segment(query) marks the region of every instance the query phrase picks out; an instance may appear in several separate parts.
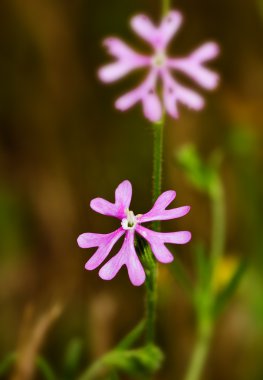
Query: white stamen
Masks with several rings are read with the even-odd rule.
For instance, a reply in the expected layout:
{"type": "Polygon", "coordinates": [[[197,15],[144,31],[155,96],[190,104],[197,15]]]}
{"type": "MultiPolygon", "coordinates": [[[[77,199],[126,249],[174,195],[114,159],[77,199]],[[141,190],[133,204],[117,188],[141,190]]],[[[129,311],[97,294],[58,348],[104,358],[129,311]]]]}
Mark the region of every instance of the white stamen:
{"type": "Polygon", "coordinates": [[[121,222],[122,228],[125,230],[130,230],[134,229],[137,223],[137,219],[133,212],[127,209],[125,212],[127,216],[127,218],[123,218],[121,222]]]}
{"type": "Polygon", "coordinates": [[[153,56],[152,60],[152,64],[157,67],[161,67],[165,65],[166,61],[166,55],[162,52],[158,52],[153,56]]]}

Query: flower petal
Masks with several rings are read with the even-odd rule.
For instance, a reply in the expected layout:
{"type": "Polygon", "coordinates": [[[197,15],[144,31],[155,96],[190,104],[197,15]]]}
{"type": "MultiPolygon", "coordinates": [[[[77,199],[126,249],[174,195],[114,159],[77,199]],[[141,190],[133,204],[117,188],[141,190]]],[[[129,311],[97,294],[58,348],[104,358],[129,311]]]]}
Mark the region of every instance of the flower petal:
{"type": "Polygon", "coordinates": [[[140,286],[145,280],[145,273],[143,268],[137,256],[134,246],[134,231],[128,231],[126,234],[125,239],[121,248],[119,252],[112,258],[100,269],[99,274],[100,277],[105,280],[110,280],[114,278],[119,271],[122,266],[126,265],[128,273],[130,280],[134,286],[140,286]]]}
{"type": "Polygon", "coordinates": [[[198,110],[196,111],[201,110],[204,106],[204,98],[194,91],[186,87],[181,85],[177,85],[176,94],[177,99],[182,103],[187,106],[191,109],[198,110]]]}
{"type": "Polygon", "coordinates": [[[219,55],[220,51],[219,45],[214,42],[208,42],[203,44],[192,53],[191,56],[192,58],[201,63],[202,61],[202,63],[215,58],[219,55]]]}
{"type": "Polygon", "coordinates": [[[177,208],[166,210],[166,208],[174,199],[176,195],[176,191],[166,191],[159,196],[151,210],[147,213],[142,215],[139,219],[141,223],[158,220],[166,220],[173,219],[181,217],[185,215],[189,212],[190,208],[189,206],[185,206],[177,208]]]}
{"type": "Polygon", "coordinates": [[[117,208],[115,204],[116,203],[112,203],[102,198],[96,198],[92,200],[91,199],[90,206],[94,211],[103,215],[118,217],[117,212],[117,208]]]}
{"type": "Polygon", "coordinates": [[[191,233],[187,231],[183,231],[167,233],[157,232],[148,229],[140,225],[136,225],[136,230],[141,236],[147,240],[151,247],[153,253],[156,258],[159,262],[166,263],[173,261],[173,256],[169,250],[168,250],[164,244],[168,243],[177,244],[184,244],[190,241],[191,237],[191,233]]]}
{"type": "Polygon", "coordinates": [[[175,81],[171,75],[168,70],[163,70],[161,74],[164,84],[164,103],[166,108],[169,113],[173,116],[173,109],[170,108],[173,101],[176,105],[179,101],[180,102],[192,109],[199,110],[204,107],[204,100],[199,94],[192,90],[186,87],[181,85],[175,81]]]}
{"type": "Polygon", "coordinates": [[[125,94],[116,100],[115,105],[116,108],[121,111],[125,111],[130,108],[137,103],[140,99],[140,91],[138,91],[138,88],[135,89],[125,94]]]}
{"type": "Polygon", "coordinates": [[[119,60],[103,67],[98,71],[98,75],[100,79],[104,82],[109,83],[117,80],[121,78],[127,74],[131,71],[149,65],[151,61],[149,57],[141,55],[134,51],[127,45],[124,42],[117,38],[109,38],[104,41],[104,43],[108,49],[109,53],[116,57],[119,60]]]}
{"type": "Polygon", "coordinates": [[[162,108],[160,100],[155,91],[156,83],[158,74],[158,70],[155,68],[150,71],[150,72],[142,84],[138,87],[128,93],[127,93],[118,99],[115,104],[116,108],[122,111],[126,110],[131,107],[139,101],[142,101],[144,115],[152,122],[155,122],[160,120],[162,116],[162,108]]]}
{"type": "Polygon", "coordinates": [[[79,236],[77,240],[78,244],[81,248],[86,248],[99,247],[93,255],[88,261],[84,267],[88,270],[92,270],[98,267],[106,258],[109,254],[114,245],[125,232],[122,228],[120,228],[112,233],[106,234],[85,233],[79,236]]]}
{"type": "Polygon", "coordinates": [[[164,210],[175,198],[176,196],[176,192],[172,190],[168,190],[168,191],[163,192],[157,199],[155,202],[153,207],[152,210],[155,209],[160,209],[164,210]]]}
{"type": "Polygon", "coordinates": [[[219,80],[219,75],[211,70],[205,67],[201,66],[201,64],[195,61],[192,57],[182,59],[170,59],[168,62],[170,68],[176,69],[182,72],[187,75],[191,78],[201,86],[209,90],[211,90],[217,87],[219,80]]]}
{"type": "Polygon", "coordinates": [[[175,86],[169,86],[169,85],[164,83],[163,94],[163,96],[164,106],[168,114],[175,119],[176,119],[179,117],[178,108],[177,110],[176,91],[174,87],[175,86]]]}
{"type": "Polygon", "coordinates": [[[102,198],[97,198],[93,199],[90,203],[90,207],[95,211],[99,213],[104,215],[111,216],[121,219],[126,216],[125,210],[129,208],[131,200],[132,194],[132,187],[129,181],[125,180],[116,188],[115,195],[115,203],[112,203],[102,198]]]}
{"type": "Polygon", "coordinates": [[[155,36],[156,38],[157,29],[151,21],[146,15],[141,14],[134,16],[131,20],[131,26],[134,31],[141,37],[148,42],[152,44],[152,41],[153,43],[155,36]]]}
{"type": "Polygon", "coordinates": [[[152,122],[156,122],[160,120],[162,116],[162,108],[160,100],[157,94],[152,90],[150,90],[142,99],[144,116],[152,122]]]}
{"type": "Polygon", "coordinates": [[[180,71],[192,78],[196,82],[203,87],[210,90],[214,89],[218,85],[219,79],[219,75],[211,70],[203,66],[205,62],[214,58],[219,54],[219,49],[218,45],[212,42],[204,44],[198,48],[192,53],[188,57],[175,59],[168,59],[167,63],[169,67],[180,71]]]}
{"type": "Polygon", "coordinates": [[[138,54],[123,41],[118,38],[112,37],[110,37],[104,40],[104,44],[110,54],[117,58],[130,58],[136,56],[138,54]]]}
{"type": "Polygon", "coordinates": [[[162,76],[164,87],[164,103],[167,111],[171,116],[176,117],[177,115],[177,103],[180,102],[192,109],[199,110],[203,108],[204,104],[204,100],[199,94],[192,90],[186,87],[181,85],[175,81],[168,70],[162,70],[161,74],[162,76]]]}
{"type": "Polygon", "coordinates": [[[127,216],[126,215],[125,210],[129,209],[131,201],[132,195],[132,187],[131,183],[127,180],[125,180],[116,188],[115,195],[115,203],[118,207],[119,209],[119,214],[120,214],[122,218],[127,216]]]}
{"type": "Polygon", "coordinates": [[[177,11],[170,11],[163,19],[160,26],[159,31],[163,41],[162,46],[164,48],[166,47],[172,38],[181,26],[183,18],[181,13],[177,11]]]}
{"type": "Polygon", "coordinates": [[[100,80],[104,82],[109,83],[113,82],[123,77],[135,68],[134,66],[124,61],[118,61],[111,64],[105,66],[100,69],[99,68],[98,75],[100,80]]]}

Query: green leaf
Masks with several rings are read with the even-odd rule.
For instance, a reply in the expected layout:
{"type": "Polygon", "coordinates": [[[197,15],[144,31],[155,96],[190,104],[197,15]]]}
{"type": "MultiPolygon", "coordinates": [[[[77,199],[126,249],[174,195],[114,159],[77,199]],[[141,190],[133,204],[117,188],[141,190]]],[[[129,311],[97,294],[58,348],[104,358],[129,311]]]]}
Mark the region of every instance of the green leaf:
{"type": "Polygon", "coordinates": [[[176,161],[185,173],[186,176],[190,183],[197,189],[210,195],[212,194],[214,190],[217,186],[218,168],[222,160],[220,152],[216,151],[210,156],[208,163],[204,162],[201,158],[196,148],[193,144],[187,144],[177,151],[175,155],[176,161]]]}
{"type": "Polygon", "coordinates": [[[171,273],[180,286],[181,286],[186,293],[190,300],[193,296],[193,285],[189,276],[186,270],[179,259],[175,256],[173,262],[169,265],[169,269],[171,273]]]}
{"type": "MultiPolygon", "coordinates": [[[[49,380],[54,380],[57,378],[56,377],[48,362],[41,356],[37,356],[36,361],[36,365],[39,371],[42,375],[44,379],[49,380]]],[[[9,371],[16,361],[17,359],[17,353],[14,352],[7,355],[0,363],[0,376],[4,375],[9,371]]]]}
{"type": "Polygon", "coordinates": [[[117,373],[116,372],[112,372],[104,379],[107,380],[119,380],[119,377],[117,373]]]}
{"type": "Polygon", "coordinates": [[[11,368],[15,362],[17,358],[17,354],[14,352],[7,354],[0,362],[0,376],[2,376],[6,374],[11,368]]]}
{"type": "Polygon", "coordinates": [[[105,356],[103,362],[110,368],[124,372],[130,375],[139,377],[143,377],[156,371],[159,369],[163,360],[163,355],[160,349],[156,346],[151,344],[137,349],[132,350],[122,351],[117,350],[112,352],[105,356]]]}
{"type": "Polygon", "coordinates": [[[163,355],[159,348],[154,345],[148,345],[137,349],[129,350],[124,350],[116,349],[106,354],[95,362],[87,369],[83,373],[79,378],[79,380],[92,380],[104,378],[115,372],[120,371],[138,378],[145,377],[159,369],[163,360],[163,355]]]}
{"type": "Polygon", "coordinates": [[[144,331],[145,327],[145,321],[143,320],[137,324],[132,331],[125,336],[119,343],[117,346],[117,349],[125,349],[129,348],[140,338],[144,331]]]}
{"type": "Polygon", "coordinates": [[[200,323],[207,323],[207,319],[208,321],[212,312],[212,304],[213,306],[211,295],[211,284],[212,268],[211,261],[205,251],[203,244],[198,244],[195,248],[195,256],[196,262],[195,266],[197,269],[197,282],[194,291],[194,304],[198,319],[200,323]]]}
{"type": "Polygon", "coordinates": [[[41,356],[38,356],[36,359],[36,364],[39,371],[42,375],[44,379],[49,380],[55,380],[56,378],[56,376],[47,360],[41,356]]]}
{"type": "Polygon", "coordinates": [[[229,300],[236,290],[242,278],[246,271],[248,265],[246,260],[242,260],[236,270],[232,277],[226,286],[219,294],[217,297],[215,304],[215,308],[214,312],[216,316],[220,314],[223,310],[226,305],[227,301],[229,300]]]}
{"type": "Polygon", "coordinates": [[[205,246],[200,242],[196,244],[194,248],[195,266],[197,269],[197,281],[201,289],[205,289],[209,286],[210,286],[212,271],[212,267],[210,258],[206,253],[205,246]]]}
{"type": "Polygon", "coordinates": [[[75,379],[80,364],[82,352],[83,345],[82,341],[78,338],[73,338],[75,339],[72,339],[67,347],[64,359],[63,372],[63,378],[64,380],[75,379]]]}

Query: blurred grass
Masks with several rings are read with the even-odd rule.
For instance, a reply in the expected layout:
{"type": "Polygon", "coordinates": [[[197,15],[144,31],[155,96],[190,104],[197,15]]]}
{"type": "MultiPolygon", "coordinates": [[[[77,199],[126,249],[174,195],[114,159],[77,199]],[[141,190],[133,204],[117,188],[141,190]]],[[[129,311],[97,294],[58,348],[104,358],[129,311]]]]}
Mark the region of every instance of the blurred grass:
{"type": "MultiPolygon", "coordinates": [[[[0,358],[16,350],[23,323],[21,317],[30,303],[40,315],[46,305],[61,299],[66,306],[56,326],[47,337],[43,350],[44,355],[58,374],[61,363],[61,354],[72,341],[84,341],[77,372],[84,369],[98,354],[107,350],[140,318],[143,307],[143,289],[133,289],[124,273],[110,283],[101,282],[95,272],[84,272],[84,264],[91,253],[78,250],[76,236],[84,231],[105,232],[116,226],[113,221],[94,214],[89,208],[89,200],[98,195],[112,200],[114,187],[123,179],[130,179],[134,185],[133,210],[143,213],[150,205],[152,135],[151,126],[143,119],[139,107],[122,115],[113,109],[114,98],[135,83],[133,78],[112,86],[103,86],[96,78],[97,68],[108,60],[101,46],[101,40],[108,35],[120,35],[135,46],[138,41],[128,26],[128,17],[140,10],[158,19],[159,3],[150,0],[123,2],[116,0],[109,2],[22,0],[3,0],[0,5],[0,255],[0,358]]],[[[173,165],[173,152],[187,142],[195,143],[204,156],[219,148],[224,154],[222,177],[227,193],[227,249],[248,260],[251,269],[231,306],[227,310],[216,336],[206,375],[207,379],[258,380],[262,378],[263,329],[262,272],[263,243],[262,232],[262,139],[263,63],[262,34],[263,30],[262,1],[223,0],[219,3],[203,0],[198,2],[178,0],[174,5],[185,13],[185,25],[171,47],[172,52],[186,52],[206,39],[219,40],[223,55],[215,65],[222,75],[222,83],[218,92],[207,96],[207,107],[200,115],[181,108],[179,121],[168,120],[165,131],[164,189],[177,189],[177,205],[192,204],[191,214],[184,220],[163,224],[163,229],[190,229],[195,240],[209,241],[209,211],[207,200],[190,187],[181,171],[173,165]],[[234,366],[233,357],[239,363],[234,366]]],[[[165,295],[165,302],[160,302],[159,339],[168,357],[160,379],[182,378],[193,340],[194,324],[190,308],[181,289],[164,276],[160,291],[165,295]]],[[[184,265],[192,272],[193,260],[190,249],[179,248],[177,252],[184,265]]]]}

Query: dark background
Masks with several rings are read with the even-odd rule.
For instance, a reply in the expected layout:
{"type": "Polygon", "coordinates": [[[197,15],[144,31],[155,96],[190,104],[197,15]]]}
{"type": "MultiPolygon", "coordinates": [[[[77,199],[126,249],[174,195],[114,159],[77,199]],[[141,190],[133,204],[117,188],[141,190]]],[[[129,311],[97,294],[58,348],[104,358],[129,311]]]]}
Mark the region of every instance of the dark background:
{"type": "MultiPolygon", "coordinates": [[[[40,346],[42,354],[56,371],[61,371],[67,346],[74,341],[81,346],[80,372],[92,360],[110,348],[140,319],[143,312],[144,289],[132,287],[124,270],[112,282],[103,282],[96,271],[87,273],[83,268],[91,252],[77,248],[76,239],[81,232],[111,232],[116,225],[115,220],[93,213],[89,207],[89,200],[99,195],[113,201],[114,188],[125,178],[133,183],[132,209],[137,213],[143,213],[151,206],[152,126],[144,119],[138,106],[123,114],[113,109],[114,99],[136,83],[136,75],[107,87],[100,83],[96,75],[97,68],[111,59],[104,52],[101,42],[107,35],[118,35],[133,45],[145,49],[144,45],[131,31],[128,24],[130,17],[138,12],[144,12],[158,22],[161,2],[146,0],[121,1],[2,0],[0,4],[0,313],[0,358],[20,347],[29,361],[40,346]],[[35,343],[34,330],[42,326],[40,342],[35,343]],[[53,325],[52,319],[59,309],[61,314],[53,325]]],[[[262,286],[263,245],[262,228],[262,187],[263,59],[263,0],[212,0],[177,0],[172,7],[182,11],[185,17],[183,26],[171,45],[173,54],[187,53],[206,40],[218,40],[222,52],[220,58],[212,65],[222,76],[220,88],[212,94],[206,94],[207,105],[203,112],[197,113],[180,108],[180,120],[168,119],[165,128],[164,178],[163,190],[175,189],[177,193],[176,206],[190,204],[192,208],[190,215],[178,221],[162,223],[164,230],[189,229],[193,233],[193,243],[176,250],[186,267],[194,274],[192,244],[200,239],[210,245],[210,207],[208,199],[193,188],[175,163],[174,152],[185,143],[194,143],[205,159],[217,148],[223,153],[222,177],[227,201],[227,256],[247,257],[250,263],[249,269],[236,294],[218,323],[205,374],[207,379],[242,380],[259,380],[263,378],[263,309],[262,286]]],[[[182,379],[194,343],[195,321],[191,305],[169,273],[168,267],[163,265],[160,271],[158,340],[167,357],[158,379],[182,379]]]]}

